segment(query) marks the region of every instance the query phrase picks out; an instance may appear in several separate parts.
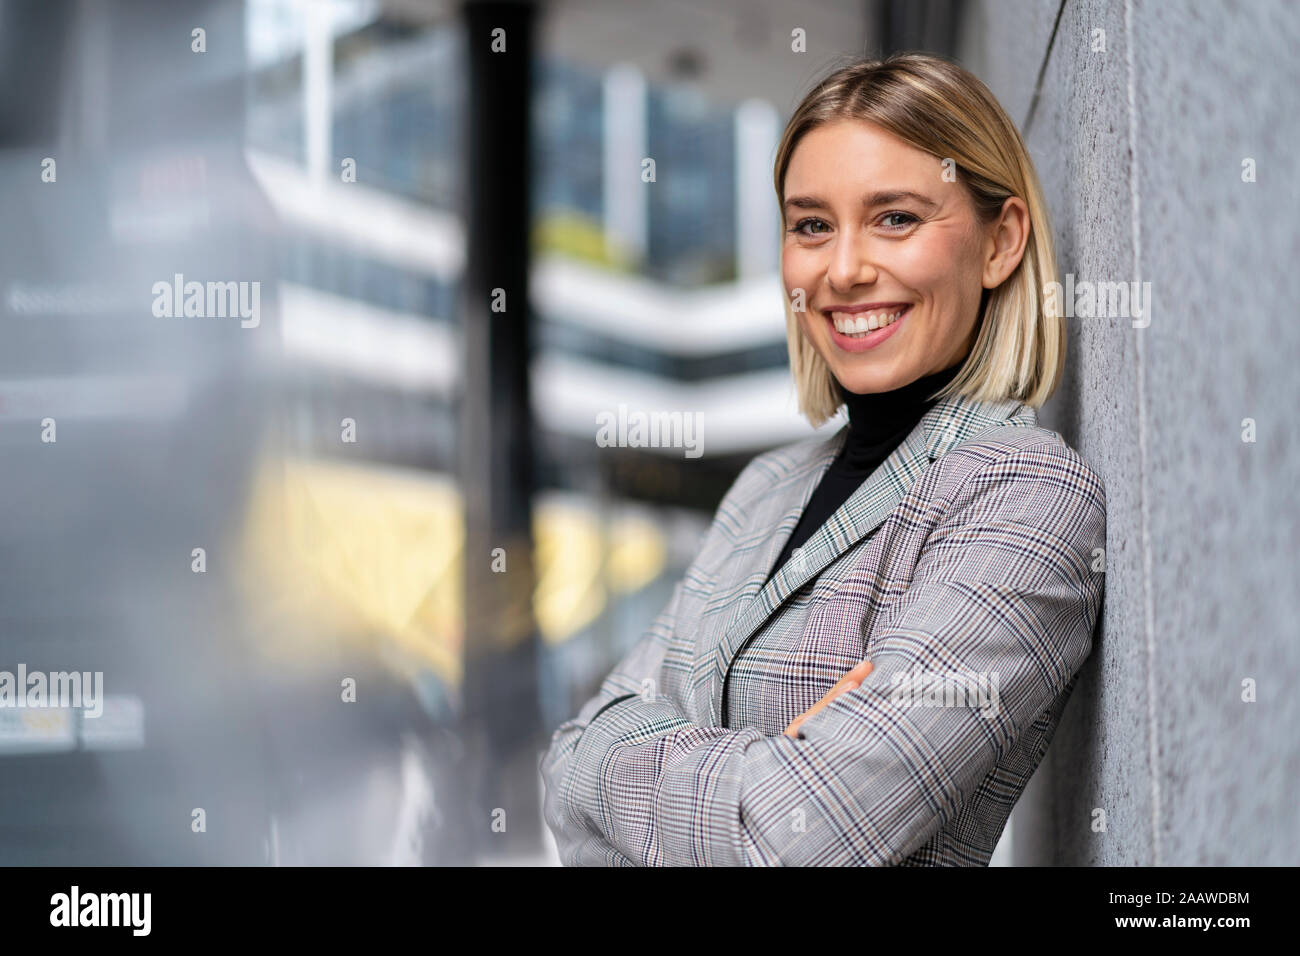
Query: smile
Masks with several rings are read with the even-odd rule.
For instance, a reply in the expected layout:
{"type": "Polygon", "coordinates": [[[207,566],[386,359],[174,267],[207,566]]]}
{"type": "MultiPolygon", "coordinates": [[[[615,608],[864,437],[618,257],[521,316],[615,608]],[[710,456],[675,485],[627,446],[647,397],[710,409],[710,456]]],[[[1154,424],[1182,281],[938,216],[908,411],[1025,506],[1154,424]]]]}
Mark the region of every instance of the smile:
{"type": "Polygon", "coordinates": [[[847,351],[860,351],[878,346],[893,334],[911,309],[910,305],[894,305],[883,308],[867,311],[858,310],[850,311],[828,310],[824,312],[832,329],[832,338],[838,346],[847,351]]]}

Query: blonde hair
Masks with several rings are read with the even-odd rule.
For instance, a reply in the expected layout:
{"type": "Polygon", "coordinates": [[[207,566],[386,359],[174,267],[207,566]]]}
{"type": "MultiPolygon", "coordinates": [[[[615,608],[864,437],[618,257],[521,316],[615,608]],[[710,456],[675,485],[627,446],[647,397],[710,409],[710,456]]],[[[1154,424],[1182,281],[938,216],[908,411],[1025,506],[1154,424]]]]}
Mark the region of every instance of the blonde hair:
{"type": "MultiPolygon", "coordinates": [[[[776,154],[773,176],[785,232],[784,185],[791,156],[803,136],[820,125],[853,118],[877,125],[908,144],[954,164],[957,181],[965,186],[982,221],[992,222],[1009,196],[1019,196],[1027,205],[1031,232],[1020,264],[996,289],[984,290],[975,342],[956,376],[932,398],[956,393],[980,400],[1017,399],[1037,408],[1054,392],[1064,366],[1066,343],[1064,318],[1045,308],[1045,291],[1058,277],[1050,220],[1037,175],[1019,131],[987,87],[970,72],[941,56],[925,53],[897,53],[885,59],[856,62],[831,72],[803,99],[786,126],[776,154]]],[[[789,356],[801,411],[816,428],[834,415],[843,402],[829,368],[802,333],[787,294],[785,300],[789,356]]]]}

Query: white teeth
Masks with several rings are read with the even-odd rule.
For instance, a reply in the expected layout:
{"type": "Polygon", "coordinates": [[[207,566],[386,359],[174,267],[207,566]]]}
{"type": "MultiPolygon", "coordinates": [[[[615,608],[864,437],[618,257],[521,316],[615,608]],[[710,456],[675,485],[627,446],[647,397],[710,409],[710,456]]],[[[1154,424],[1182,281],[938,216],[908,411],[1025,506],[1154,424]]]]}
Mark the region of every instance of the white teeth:
{"type": "Polygon", "coordinates": [[[859,335],[888,326],[898,319],[907,309],[901,309],[891,313],[880,312],[862,313],[854,313],[832,312],[831,317],[836,330],[842,334],[851,335],[859,335]]]}

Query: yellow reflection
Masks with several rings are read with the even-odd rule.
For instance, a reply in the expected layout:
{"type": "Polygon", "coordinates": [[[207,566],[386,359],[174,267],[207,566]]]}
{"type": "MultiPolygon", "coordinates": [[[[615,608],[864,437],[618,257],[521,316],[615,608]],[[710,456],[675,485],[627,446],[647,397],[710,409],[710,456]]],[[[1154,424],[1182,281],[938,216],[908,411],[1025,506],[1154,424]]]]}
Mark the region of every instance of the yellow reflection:
{"type": "MultiPolygon", "coordinates": [[[[260,621],[266,652],[298,658],[324,636],[364,643],[380,654],[395,649],[425,665],[451,686],[460,683],[463,633],[463,513],[460,492],[447,476],[408,469],[300,459],[267,458],[259,469],[243,533],[244,585],[260,621]]],[[[647,519],[625,515],[606,521],[581,501],[542,497],[534,507],[537,579],[533,608],[540,634],[551,645],[567,640],[598,617],[612,594],[633,592],[652,582],[664,569],[665,547],[661,532],[647,519]]]]}

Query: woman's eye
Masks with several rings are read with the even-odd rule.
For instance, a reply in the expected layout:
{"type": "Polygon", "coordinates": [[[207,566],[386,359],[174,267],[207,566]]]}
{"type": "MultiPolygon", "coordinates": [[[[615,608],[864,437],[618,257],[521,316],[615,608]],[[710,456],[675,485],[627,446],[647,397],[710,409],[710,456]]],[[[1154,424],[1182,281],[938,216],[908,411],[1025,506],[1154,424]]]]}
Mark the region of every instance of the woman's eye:
{"type": "Polygon", "coordinates": [[[916,217],[909,213],[901,212],[891,212],[886,214],[882,217],[882,221],[887,229],[898,231],[909,227],[920,220],[916,217]],[[892,223],[888,220],[898,219],[903,221],[896,223],[892,223]]]}
{"type": "Polygon", "coordinates": [[[823,220],[815,218],[807,218],[799,221],[791,231],[802,235],[809,236],[825,234],[817,231],[808,231],[814,227],[824,227],[829,231],[829,225],[823,220]]]}

